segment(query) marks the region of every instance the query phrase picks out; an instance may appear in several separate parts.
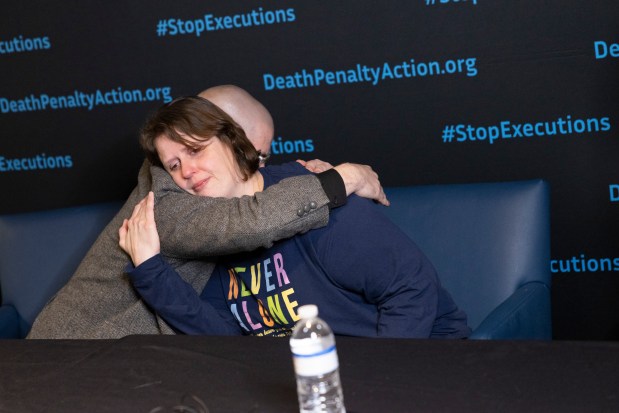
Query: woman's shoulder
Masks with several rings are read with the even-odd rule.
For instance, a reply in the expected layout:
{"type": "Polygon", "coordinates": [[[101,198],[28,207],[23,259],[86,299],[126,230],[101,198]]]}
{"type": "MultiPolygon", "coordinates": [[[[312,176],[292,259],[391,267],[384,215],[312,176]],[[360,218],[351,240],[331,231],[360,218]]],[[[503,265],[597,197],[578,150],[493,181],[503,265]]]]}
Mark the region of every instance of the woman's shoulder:
{"type": "Polygon", "coordinates": [[[294,176],[312,174],[307,169],[297,162],[289,162],[284,164],[274,165],[268,165],[259,169],[260,172],[263,176],[265,183],[265,187],[273,185],[286,178],[294,176]]]}

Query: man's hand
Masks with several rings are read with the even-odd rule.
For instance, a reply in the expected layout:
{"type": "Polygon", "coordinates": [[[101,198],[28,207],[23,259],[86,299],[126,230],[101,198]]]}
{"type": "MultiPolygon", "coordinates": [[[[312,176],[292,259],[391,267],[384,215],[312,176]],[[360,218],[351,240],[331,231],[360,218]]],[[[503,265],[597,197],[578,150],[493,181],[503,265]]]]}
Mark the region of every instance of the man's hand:
{"type": "MultiPolygon", "coordinates": [[[[344,182],[347,196],[353,193],[362,197],[372,199],[385,206],[389,206],[390,204],[386,197],[377,175],[370,166],[350,163],[343,163],[334,168],[340,175],[344,182]]],[[[318,173],[323,172],[334,167],[330,163],[317,159],[308,161],[298,160],[296,161],[313,173],[318,173]]]]}
{"type": "Polygon", "coordinates": [[[122,225],[119,230],[119,245],[131,258],[135,266],[137,266],[160,252],[160,241],[155,222],[154,215],[154,195],[152,191],[141,201],[136,205],[130,218],[124,220],[122,225]]]}
{"type": "Polygon", "coordinates": [[[350,163],[345,163],[336,166],[335,169],[341,176],[345,184],[347,196],[353,193],[359,196],[372,199],[385,206],[389,206],[390,204],[386,197],[377,175],[370,166],[350,163]]]}

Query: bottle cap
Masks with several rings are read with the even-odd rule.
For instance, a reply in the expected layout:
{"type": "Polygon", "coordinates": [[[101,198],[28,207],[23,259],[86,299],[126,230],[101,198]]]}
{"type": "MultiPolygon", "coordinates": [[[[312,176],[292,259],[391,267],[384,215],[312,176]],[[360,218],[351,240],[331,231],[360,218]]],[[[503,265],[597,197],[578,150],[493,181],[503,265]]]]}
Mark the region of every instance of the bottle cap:
{"type": "Polygon", "coordinates": [[[318,314],[318,309],[316,305],[311,304],[309,305],[305,305],[298,308],[298,316],[302,319],[315,318],[318,314]]]}

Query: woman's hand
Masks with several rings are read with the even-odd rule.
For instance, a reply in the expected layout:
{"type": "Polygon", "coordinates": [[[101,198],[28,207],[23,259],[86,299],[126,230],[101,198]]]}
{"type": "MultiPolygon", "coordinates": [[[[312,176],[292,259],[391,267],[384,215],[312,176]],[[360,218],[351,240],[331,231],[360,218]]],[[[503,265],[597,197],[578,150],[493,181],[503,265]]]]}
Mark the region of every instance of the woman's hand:
{"type": "Polygon", "coordinates": [[[160,252],[160,242],[154,217],[154,195],[152,191],[147,196],[134,207],[134,211],[129,219],[125,219],[119,230],[119,245],[131,258],[134,265],[137,266],[160,252]]]}

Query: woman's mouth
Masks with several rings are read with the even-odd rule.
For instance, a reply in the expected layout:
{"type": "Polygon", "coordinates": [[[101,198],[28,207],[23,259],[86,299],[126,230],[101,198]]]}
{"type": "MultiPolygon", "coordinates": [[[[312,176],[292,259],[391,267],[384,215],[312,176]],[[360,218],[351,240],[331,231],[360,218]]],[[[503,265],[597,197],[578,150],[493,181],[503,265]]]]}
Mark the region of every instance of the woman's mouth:
{"type": "Polygon", "coordinates": [[[207,185],[205,184],[209,181],[209,177],[205,179],[201,180],[196,183],[192,186],[192,190],[197,193],[207,185]]]}

